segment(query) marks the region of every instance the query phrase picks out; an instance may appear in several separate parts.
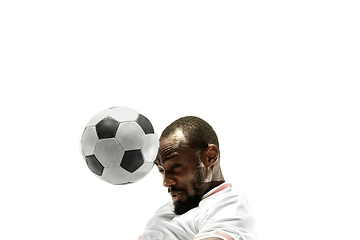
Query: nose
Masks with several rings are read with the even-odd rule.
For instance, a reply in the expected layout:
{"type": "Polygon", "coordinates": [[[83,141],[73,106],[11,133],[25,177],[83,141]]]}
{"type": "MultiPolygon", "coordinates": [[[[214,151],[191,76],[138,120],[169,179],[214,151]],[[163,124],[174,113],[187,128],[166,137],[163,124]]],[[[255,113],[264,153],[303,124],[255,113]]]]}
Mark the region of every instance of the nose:
{"type": "Polygon", "coordinates": [[[165,173],[163,181],[163,186],[168,188],[175,185],[176,184],[175,179],[174,181],[171,177],[170,179],[165,173]]]}

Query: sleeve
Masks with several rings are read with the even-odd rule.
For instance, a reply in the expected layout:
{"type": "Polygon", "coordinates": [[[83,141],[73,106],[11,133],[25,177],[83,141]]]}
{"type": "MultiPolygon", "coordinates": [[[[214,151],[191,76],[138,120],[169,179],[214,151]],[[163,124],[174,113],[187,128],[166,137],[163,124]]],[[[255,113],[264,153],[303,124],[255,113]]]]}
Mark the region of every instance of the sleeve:
{"type": "Polygon", "coordinates": [[[210,208],[209,208],[208,212],[200,227],[199,232],[193,240],[199,240],[208,238],[213,237],[217,237],[224,240],[256,240],[255,227],[255,218],[248,205],[245,197],[235,196],[230,196],[220,199],[216,202],[218,203],[210,208]]]}

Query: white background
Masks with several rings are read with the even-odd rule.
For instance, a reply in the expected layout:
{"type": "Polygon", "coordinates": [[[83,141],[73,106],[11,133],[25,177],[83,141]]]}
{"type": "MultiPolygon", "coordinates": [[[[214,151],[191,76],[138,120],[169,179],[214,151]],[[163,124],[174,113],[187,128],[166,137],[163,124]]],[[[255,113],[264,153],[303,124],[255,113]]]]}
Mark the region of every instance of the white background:
{"type": "Polygon", "coordinates": [[[359,71],[360,63],[359,7],[355,1],[135,1],[8,1],[0,2],[1,152],[0,239],[136,239],[155,210],[170,199],[155,168],[148,176],[136,184],[125,186],[113,186],[96,178],[88,169],[81,156],[79,142],[86,123],[97,112],[112,106],[126,106],[136,109],[150,119],[159,133],[174,120],[185,115],[196,115],[208,121],[217,132],[220,140],[222,167],[226,180],[246,193],[250,206],[258,218],[258,239],[360,239],[359,227],[360,201],[359,181],[360,105],[359,71]]]}

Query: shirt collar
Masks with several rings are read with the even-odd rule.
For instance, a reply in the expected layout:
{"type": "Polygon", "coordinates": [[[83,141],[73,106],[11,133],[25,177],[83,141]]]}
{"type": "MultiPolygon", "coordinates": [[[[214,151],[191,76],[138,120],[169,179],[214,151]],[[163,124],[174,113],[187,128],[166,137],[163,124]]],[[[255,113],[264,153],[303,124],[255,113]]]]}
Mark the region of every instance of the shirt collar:
{"type": "Polygon", "coordinates": [[[220,185],[212,189],[203,196],[202,199],[204,199],[213,195],[227,188],[232,187],[232,184],[231,183],[227,183],[225,182],[220,185]]]}

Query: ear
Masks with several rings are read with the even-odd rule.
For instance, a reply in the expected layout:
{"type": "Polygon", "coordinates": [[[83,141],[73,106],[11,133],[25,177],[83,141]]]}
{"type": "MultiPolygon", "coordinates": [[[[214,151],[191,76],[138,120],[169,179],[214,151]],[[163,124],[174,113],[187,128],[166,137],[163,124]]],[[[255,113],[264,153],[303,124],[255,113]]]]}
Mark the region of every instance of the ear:
{"type": "Polygon", "coordinates": [[[217,146],[213,144],[209,144],[209,145],[203,152],[203,162],[206,168],[213,166],[218,160],[218,157],[219,151],[217,146]]]}

